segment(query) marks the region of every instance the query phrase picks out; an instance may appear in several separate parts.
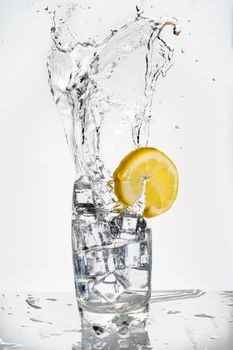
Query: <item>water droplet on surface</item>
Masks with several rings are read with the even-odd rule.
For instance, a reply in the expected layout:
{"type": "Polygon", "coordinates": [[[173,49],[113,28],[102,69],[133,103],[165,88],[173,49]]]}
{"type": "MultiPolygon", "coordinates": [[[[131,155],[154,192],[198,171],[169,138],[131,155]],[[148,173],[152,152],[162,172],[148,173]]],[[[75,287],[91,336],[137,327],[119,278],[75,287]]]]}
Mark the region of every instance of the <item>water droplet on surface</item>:
{"type": "Polygon", "coordinates": [[[206,318],[214,319],[216,317],[211,315],[206,314],[202,313],[204,314],[196,314],[194,315],[195,317],[206,318]]]}
{"type": "Polygon", "coordinates": [[[29,296],[26,300],[25,298],[26,303],[31,307],[37,309],[41,309],[41,306],[37,305],[36,303],[40,302],[38,301],[40,300],[33,297],[34,296],[29,296]]]}
{"type": "Polygon", "coordinates": [[[4,342],[0,337],[0,350],[6,350],[20,348],[24,346],[20,344],[10,343],[4,342]]]}
{"type": "Polygon", "coordinates": [[[33,317],[28,319],[34,322],[38,322],[43,323],[44,321],[33,317]]]}

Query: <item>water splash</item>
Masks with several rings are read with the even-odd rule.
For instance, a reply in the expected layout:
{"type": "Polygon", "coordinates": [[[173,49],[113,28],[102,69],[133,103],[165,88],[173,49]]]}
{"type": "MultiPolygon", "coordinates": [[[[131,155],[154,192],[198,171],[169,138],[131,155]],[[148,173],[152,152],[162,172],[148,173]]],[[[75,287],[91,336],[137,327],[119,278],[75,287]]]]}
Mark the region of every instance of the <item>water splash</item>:
{"type": "Polygon", "coordinates": [[[113,171],[119,161],[126,153],[134,148],[147,145],[151,118],[152,99],[158,77],[165,74],[172,64],[173,48],[162,39],[160,34],[165,26],[172,25],[174,34],[178,35],[180,31],[176,18],[165,17],[158,19],[146,16],[139,9],[134,19],[117,28],[112,29],[111,33],[102,41],[98,43],[91,39],[78,40],[77,35],[65,22],[59,23],[55,16],[51,30],[53,45],[48,58],[48,68],[50,88],[61,116],[67,140],[73,156],[78,177],[82,173],[88,174],[90,180],[110,179],[113,171]],[[108,161],[110,152],[114,154],[114,160],[108,161]],[[66,40],[61,39],[63,35],[66,30],[66,40]]]}

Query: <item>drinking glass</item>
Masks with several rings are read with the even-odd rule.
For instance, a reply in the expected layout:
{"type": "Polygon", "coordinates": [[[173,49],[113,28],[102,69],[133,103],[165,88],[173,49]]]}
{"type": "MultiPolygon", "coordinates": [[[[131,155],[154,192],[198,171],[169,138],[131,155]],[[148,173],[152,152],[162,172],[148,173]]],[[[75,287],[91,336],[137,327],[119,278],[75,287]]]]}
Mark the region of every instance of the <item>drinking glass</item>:
{"type": "Polygon", "coordinates": [[[128,322],[134,319],[142,321],[146,318],[151,292],[151,268],[152,264],[151,243],[151,232],[142,216],[137,214],[124,211],[109,210],[101,214],[100,207],[92,203],[99,194],[98,188],[108,186],[106,182],[92,183],[88,182],[87,178],[83,177],[75,181],[73,193],[72,245],[73,249],[73,258],[76,294],[81,318],[92,324],[104,324],[108,322],[117,323],[128,322]]]}

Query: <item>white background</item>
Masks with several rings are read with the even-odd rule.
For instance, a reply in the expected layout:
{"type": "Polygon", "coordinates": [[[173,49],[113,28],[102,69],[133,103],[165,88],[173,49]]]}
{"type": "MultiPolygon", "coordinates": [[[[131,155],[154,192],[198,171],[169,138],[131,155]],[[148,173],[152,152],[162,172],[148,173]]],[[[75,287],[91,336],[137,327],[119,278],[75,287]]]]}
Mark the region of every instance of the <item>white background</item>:
{"type": "MultiPolygon", "coordinates": [[[[178,18],[183,29],[179,38],[170,37],[176,46],[175,63],[166,78],[160,79],[154,103],[154,111],[156,122],[152,127],[150,144],[166,152],[176,162],[180,175],[180,190],[176,203],[169,212],[150,221],[153,231],[153,274],[152,287],[158,289],[194,288],[211,289],[233,289],[233,129],[232,111],[233,75],[232,0],[163,0],[145,1],[146,13],[155,16],[170,15],[178,18]],[[176,123],[181,128],[175,129],[176,123]]],[[[7,291],[73,291],[73,279],[70,234],[71,196],[74,175],[72,163],[59,118],[51,96],[47,82],[46,58],[50,45],[50,18],[43,8],[47,5],[52,6],[53,2],[1,0],[0,5],[0,206],[0,289],[7,291]]],[[[124,10],[124,1],[117,0],[118,15],[124,10]]]]}

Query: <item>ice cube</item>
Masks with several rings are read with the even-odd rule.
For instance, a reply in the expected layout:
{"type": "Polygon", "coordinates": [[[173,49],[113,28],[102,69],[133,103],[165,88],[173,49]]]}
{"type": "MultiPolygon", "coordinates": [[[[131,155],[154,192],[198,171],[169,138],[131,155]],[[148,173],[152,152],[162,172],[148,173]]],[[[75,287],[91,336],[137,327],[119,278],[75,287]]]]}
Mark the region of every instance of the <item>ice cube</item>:
{"type": "Polygon", "coordinates": [[[109,224],[111,232],[111,234],[113,238],[114,239],[118,237],[120,233],[120,227],[117,219],[119,218],[117,217],[113,218],[109,223],[109,224]]]}
{"type": "Polygon", "coordinates": [[[136,290],[140,290],[145,291],[148,289],[149,277],[149,270],[145,269],[134,268],[130,268],[128,269],[127,270],[127,278],[130,284],[130,289],[136,290]]]}
{"type": "Polygon", "coordinates": [[[136,230],[140,240],[145,239],[145,235],[147,230],[148,230],[147,228],[147,224],[144,218],[140,216],[138,218],[136,230]]]}
{"type": "Polygon", "coordinates": [[[96,182],[92,182],[92,186],[93,200],[94,204],[98,211],[101,215],[105,216],[109,214],[109,212],[112,212],[116,206],[116,202],[114,200],[113,185],[112,181],[108,181],[100,180],[96,182]]]}
{"type": "Polygon", "coordinates": [[[106,275],[116,270],[115,256],[110,249],[109,250],[106,245],[104,249],[90,249],[85,251],[73,253],[74,266],[76,275],[95,277],[102,276],[106,275]]]}
{"type": "Polygon", "coordinates": [[[78,299],[79,297],[81,301],[87,301],[89,297],[89,280],[83,278],[77,277],[79,278],[75,278],[76,294],[77,292],[78,299]]]}
{"type": "Polygon", "coordinates": [[[129,267],[138,267],[140,264],[140,243],[138,242],[134,242],[136,243],[132,243],[128,244],[125,250],[126,260],[126,265],[129,267]]]}
{"type": "Polygon", "coordinates": [[[82,176],[77,180],[75,181],[73,189],[73,209],[79,211],[81,208],[92,205],[93,206],[92,192],[91,185],[87,177],[86,176],[82,176]]]}
{"type": "Polygon", "coordinates": [[[112,243],[112,239],[109,225],[104,222],[93,222],[90,220],[78,218],[72,221],[73,243],[73,249],[78,250],[76,249],[81,249],[86,250],[95,247],[100,247],[104,245],[108,245],[112,243]]]}
{"type": "Polygon", "coordinates": [[[97,283],[94,286],[93,290],[99,300],[104,303],[112,302],[116,302],[118,297],[125,291],[125,289],[122,284],[118,281],[113,273],[111,273],[102,279],[97,283]]]}
{"type": "Polygon", "coordinates": [[[122,230],[125,231],[133,233],[137,232],[136,231],[138,221],[138,217],[135,215],[126,214],[122,215],[122,230]]]}
{"type": "Polygon", "coordinates": [[[80,245],[81,244],[79,235],[78,231],[78,227],[74,222],[73,220],[72,222],[72,246],[73,252],[77,252],[79,248],[80,249],[81,248],[80,245]]]}
{"type": "Polygon", "coordinates": [[[140,266],[148,265],[149,263],[149,257],[148,250],[148,246],[146,241],[140,243],[140,266]]]}
{"type": "Polygon", "coordinates": [[[97,240],[97,237],[94,237],[91,231],[92,230],[90,230],[87,235],[86,234],[84,239],[85,241],[85,245],[88,249],[92,249],[92,248],[97,246],[101,244],[100,241],[97,240]]]}
{"type": "Polygon", "coordinates": [[[73,253],[73,260],[75,276],[80,277],[84,276],[88,276],[89,275],[88,270],[87,264],[85,256],[85,254],[81,253],[73,253]]]}
{"type": "Polygon", "coordinates": [[[111,233],[109,225],[105,222],[99,221],[101,222],[96,222],[92,224],[91,225],[91,234],[95,241],[95,244],[93,244],[93,246],[95,245],[99,246],[106,245],[108,245],[112,243],[112,240],[111,233]]]}
{"type": "Polygon", "coordinates": [[[89,224],[85,221],[80,219],[76,220],[72,220],[72,240],[73,250],[84,249],[84,250],[88,248],[89,246],[90,245],[86,244],[85,237],[88,237],[90,230],[89,224]]]}
{"type": "Polygon", "coordinates": [[[109,272],[108,265],[108,261],[107,263],[108,257],[103,250],[99,250],[101,251],[91,250],[86,252],[85,251],[85,256],[86,272],[87,272],[89,276],[94,276],[92,277],[105,275],[109,272]]]}
{"type": "Polygon", "coordinates": [[[111,272],[115,271],[116,268],[115,255],[112,249],[108,251],[107,266],[106,266],[108,270],[108,272],[111,272]]]}
{"type": "Polygon", "coordinates": [[[125,268],[125,245],[122,246],[114,248],[111,250],[111,254],[113,258],[115,269],[116,270],[125,268]]]}
{"type": "Polygon", "coordinates": [[[142,239],[144,232],[145,234],[146,222],[142,217],[135,214],[128,213],[124,213],[115,217],[110,221],[110,225],[111,231],[113,238],[118,238],[120,235],[120,238],[128,240],[137,239],[139,238],[142,239]]]}
{"type": "Polygon", "coordinates": [[[143,242],[133,242],[126,245],[125,250],[125,254],[126,258],[125,259],[127,267],[138,267],[146,265],[149,263],[149,258],[148,253],[147,242],[145,241],[141,241],[143,242]]]}
{"type": "Polygon", "coordinates": [[[119,270],[114,272],[114,275],[116,279],[124,288],[126,291],[131,285],[131,284],[127,277],[126,272],[128,271],[125,269],[123,270],[119,270]]]}

